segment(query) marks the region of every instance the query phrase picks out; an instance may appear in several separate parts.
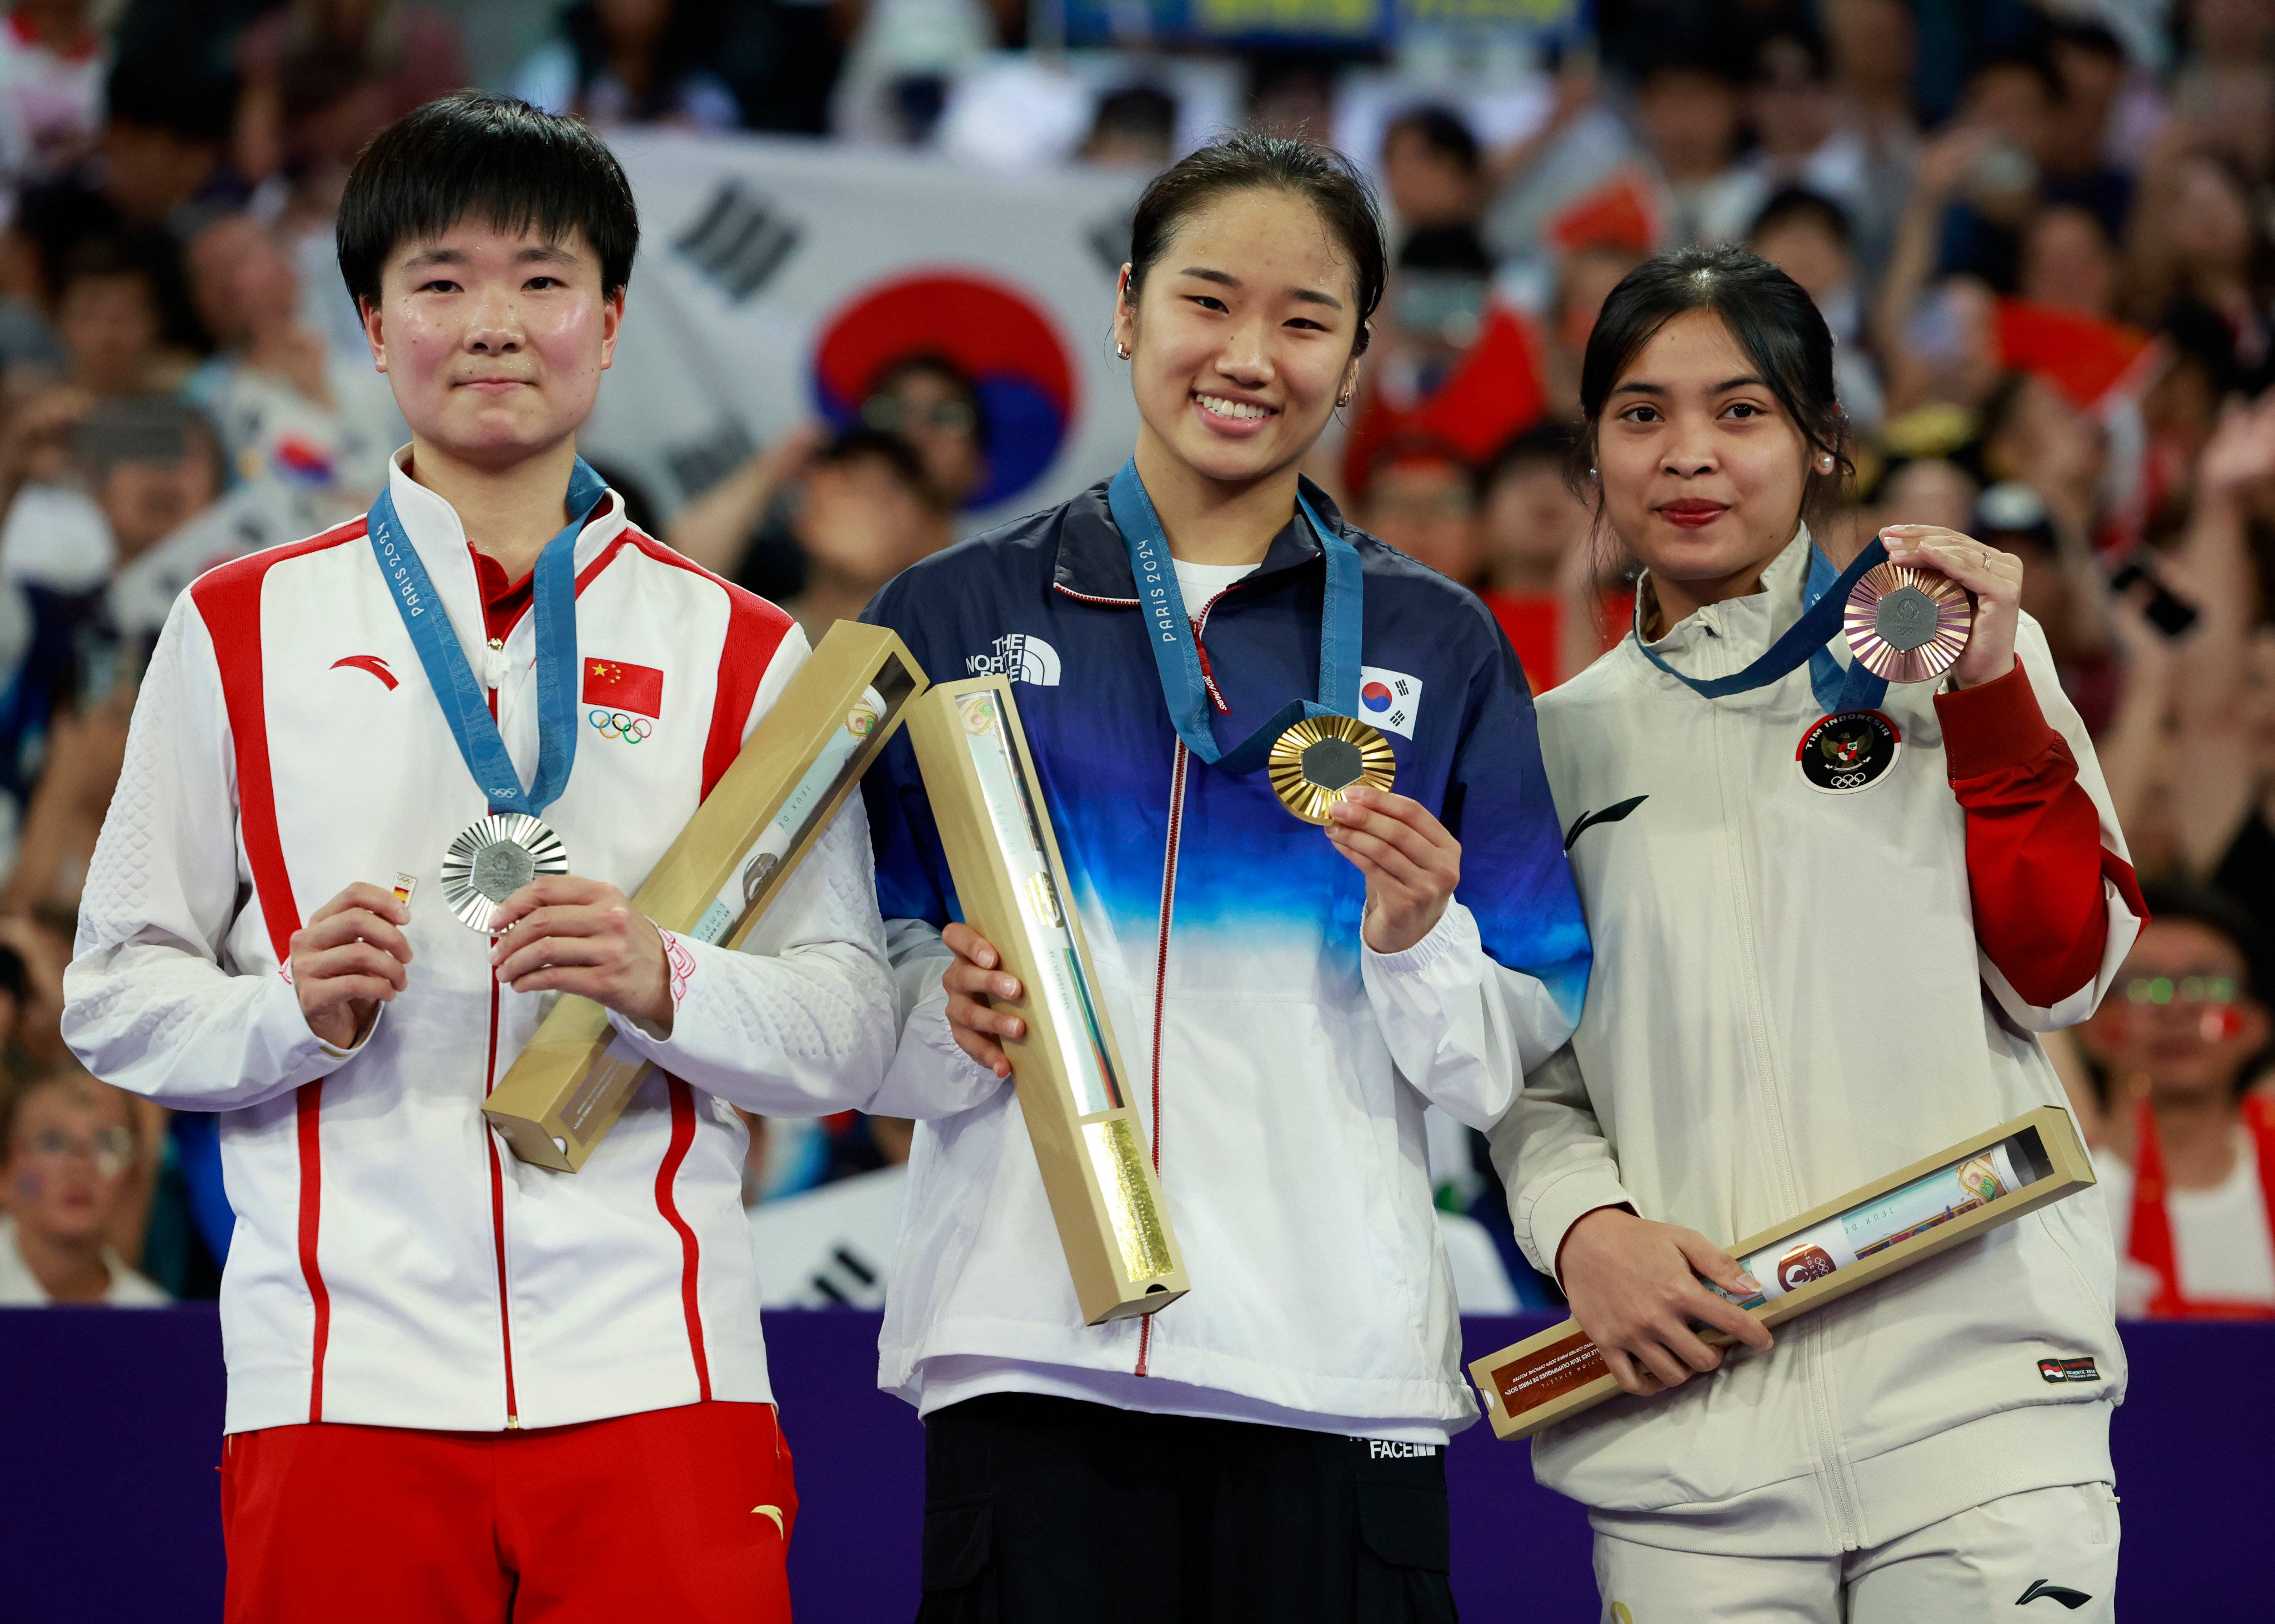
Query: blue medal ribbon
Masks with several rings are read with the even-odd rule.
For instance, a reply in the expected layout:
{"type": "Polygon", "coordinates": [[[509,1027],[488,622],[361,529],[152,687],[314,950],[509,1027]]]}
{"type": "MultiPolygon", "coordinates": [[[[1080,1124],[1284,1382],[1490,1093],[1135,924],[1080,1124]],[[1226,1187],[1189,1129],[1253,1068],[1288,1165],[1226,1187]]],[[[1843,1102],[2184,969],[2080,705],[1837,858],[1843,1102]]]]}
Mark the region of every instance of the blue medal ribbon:
{"type": "Polygon", "coordinates": [[[445,607],[404,530],[389,492],[384,489],[367,514],[367,538],[403,622],[468,769],[495,812],[518,812],[538,818],[562,794],[568,782],[576,753],[578,659],[575,619],[575,541],[606,489],[605,483],[580,457],[571,471],[566,502],[571,521],[543,546],[535,566],[533,587],[540,749],[535,781],[525,790],[488,706],[486,690],[471,669],[445,607]]]}
{"type": "Polygon", "coordinates": [[[1317,701],[1292,700],[1243,741],[1227,750],[1216,742],[1196,637],[1179,588],[1166,533],[1131,458],[1107,487],[1109,508],[1128,553],[1168,706],[1177,734],[1194,755],[1230,773],[1245,775],[1261,768],[1281,733],[1299,721],[1317,716],[1357,716],[1363,622],[1363,571],[1356,547],[1323,520],[1298,488],[1296,504],[1320,545],[1326,565],[1317,701]]]}
{"type": "Polygon", "coordinates": [[[1709,700],[1750,691],[1772,684],[1803,664],[1809,665],[1813,695],[1827,714],[1878,708],[1884,699],[1888,682],[1853,658],[1845,673],[1827,646],[1841,631],[1848,595],[1861,578],[1888,558],[1885,544],[1875,536],[1845,570],[1835,575],[1828,558],[1813,545],[1802,616],[1760,656],[1738,673],[1715,679],[1695,679],[1676,669],[1637,633],[1637,646],[1651,662],[1709,700]]]}

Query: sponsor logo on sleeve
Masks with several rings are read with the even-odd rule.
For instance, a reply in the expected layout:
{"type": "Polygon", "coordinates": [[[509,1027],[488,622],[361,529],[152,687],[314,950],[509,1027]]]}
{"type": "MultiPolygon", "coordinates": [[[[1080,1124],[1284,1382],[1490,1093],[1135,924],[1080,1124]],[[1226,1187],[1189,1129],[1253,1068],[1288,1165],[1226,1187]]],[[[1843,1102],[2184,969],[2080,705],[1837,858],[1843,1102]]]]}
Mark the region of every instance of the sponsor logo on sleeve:
{"type": "Polygon", "coordinates": [[[2071,1382],[2094,1382],[2102,1379],[2093,1356],[2078,1356],[2067,1358],[2043,1358],[2038,1363],[2038,1370],[2043,1380],[2050,1384],[2071,1382]]]}
{"type": "Polygon", "coordinates": [[[1411,739],[1425,684],[1411,675],[1382,668],[1361,666],[1358,719],[1384,732],[1394,733],[1411,739]]]}

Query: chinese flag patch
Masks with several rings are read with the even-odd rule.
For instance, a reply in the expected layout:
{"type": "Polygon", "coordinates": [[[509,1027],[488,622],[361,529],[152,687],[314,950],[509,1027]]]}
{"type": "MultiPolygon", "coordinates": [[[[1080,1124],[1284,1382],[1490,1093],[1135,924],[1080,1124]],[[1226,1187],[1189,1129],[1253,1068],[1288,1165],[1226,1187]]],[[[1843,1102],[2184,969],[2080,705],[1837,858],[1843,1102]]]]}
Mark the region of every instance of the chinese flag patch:
{"type": "Polygon", "coordinates": [[[584,661],[583,703],[660,719],[664,674],[659,668],[618,661],[588,658],[584,661]]]}

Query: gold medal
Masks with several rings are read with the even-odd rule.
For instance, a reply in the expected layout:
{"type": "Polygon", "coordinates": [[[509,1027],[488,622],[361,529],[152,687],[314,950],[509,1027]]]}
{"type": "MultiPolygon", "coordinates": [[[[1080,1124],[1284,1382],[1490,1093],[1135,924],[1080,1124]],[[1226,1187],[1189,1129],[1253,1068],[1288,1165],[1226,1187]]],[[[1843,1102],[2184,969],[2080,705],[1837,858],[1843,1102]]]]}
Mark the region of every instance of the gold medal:
{"type": "Polygon", "coordinates": [[[1348,717],[1330,715],[1305,719],[1289,728],[1274,744],[1267,759],[1268,775],[1274,791],[1294,814],[1307,822],[1323,826],[1329,821],[1330,809],[1349,789],[1362,784],[1387,790],[1394,782],[1395,758],[1383,734],[1365,723],[1348,717]]]}
{"type": "Polygon", "coordinates": [[[1963,588],[1941,572],[1886,562],[1864,574],[1850,592],[1843,623],[1853,656],[1871,672],[1892,683],[1916,683],[1940,676],[1956,663],[1969,641],[1975,612],[1974,600],[1963,588]]]}

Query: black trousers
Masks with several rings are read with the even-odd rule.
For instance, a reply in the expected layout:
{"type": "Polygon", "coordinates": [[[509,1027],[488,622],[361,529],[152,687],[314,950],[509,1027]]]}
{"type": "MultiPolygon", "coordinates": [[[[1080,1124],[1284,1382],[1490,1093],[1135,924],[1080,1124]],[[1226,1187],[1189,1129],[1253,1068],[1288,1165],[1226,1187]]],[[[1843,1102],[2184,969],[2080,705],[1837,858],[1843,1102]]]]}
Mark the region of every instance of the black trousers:
{"type": "Polygon", "coordinates": [[[1442,1450],[1250,1424],[1141,1414],[1056,1397],[997,1394],[949,1407],[928,1417],[920,1624],[1449,1624],[1457,1618],[1449,1583],[1449,1524],[1442,1450]]]}

